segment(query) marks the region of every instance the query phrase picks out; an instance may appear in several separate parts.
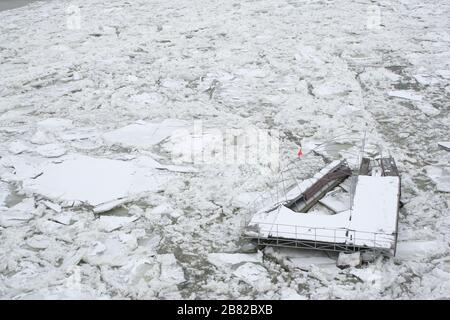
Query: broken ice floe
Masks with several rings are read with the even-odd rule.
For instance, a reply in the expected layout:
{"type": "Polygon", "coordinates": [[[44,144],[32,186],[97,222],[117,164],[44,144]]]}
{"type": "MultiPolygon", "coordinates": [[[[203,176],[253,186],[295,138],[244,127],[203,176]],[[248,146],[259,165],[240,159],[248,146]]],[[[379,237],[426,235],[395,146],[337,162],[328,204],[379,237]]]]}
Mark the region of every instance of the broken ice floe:
{"type": "Polygon", "coordinates": [[[70,130],[62,134],[60,137],[63,141],[73,141],[86,140],[91,138],[95,138],[97,136],[97,132],[93,130],[88,128],[83,128],[85,129],[70,130]]]}
{"type": "Polygon", "coordinates": [[[50,201],[42,201],[43,204],[48,208],[58,213],[60,213],[62,210],[61,206],[50,201]]]}
{"type": "Polygon", "coordinates": [[[15,181],[21,181],[27,179],[32,179],[38,176],[42,173],[42,170],[38,168],[42,161],[41,159],[36,159],[32,157],[26,157],[13,156],[9,157],[5,157],[0,160],[0,167],[7,168],[8,170],[0,174],[0,178],[6,182],[15,181]]]}
{"type": "Polygon", "coordinates": [[[108,132],[103,135],[105,142],[112,145],[119,145],[123,147],[140,148],[144,149],[153,147],[154,145],[158,144],[167,138],[176,131],[187,128],[188,124],[186,121],[171,119],[167,119],[160,123],[151,123],[141,122],[133,124],[108,132]]]}
{"type": "Polygon", "coordinates": [[[34,249],[45,249],[49,247],[52,243],[52,241],[50,237],[43,235],[33,235],[33,236],[27,239],[26,244],[30,247],[34,249]]]}
{"type": "Polygon", "coordinates": [[[450,70],[438,70],[437,69],[436,74],[439,76],[445,79],[450,79],[450,70]]]}
{"type": "Polygon", "coordinates": [[[42,156],[44,157],[51,158],[55,158],[63,156],[66,152],[64,145],[56,143],[51,143],[53,144],[48,144],[42,145],[36,148],[36,152],[42,156]]]}
{"type": "Polygon", "coordinates": [[[127,198],[122,198],[124,199],[120,199],[111,201],[98,205],[94,207],[93,212],[98,214],[100,213],[107,212],[111,210],[124,204],[130,200],[127,198]]]}
{"type": "Polygon", "coordinates": [[[303,295],[298,294],[295,289],[289,288],[285,288],[287,289],[283,289],[281,293],[281,297],[279,297],[283,300],[307,300],[307,297],[303,295]]]}
{"type": "Polygon", "coordinates": [[[104,231],[109,232],[116,230],[132,222],[136,221],[139,218],[135,216],[127,217],[105,216],[101,216],[99,219],[99,224],[98,222],[99,229],[104,231]]]}
{"type": "Polygon", "coordinates": [[[31,143],[40,145],[51,144],[55,142],[65,131],[73,127],[72,121],[70,120],[58,118],[48,118],[48,119],[38,122],[36,127],[36,131],[32,137],[30,141],[31,143]]]}
{"type": "Polygon", "coordinates": [[[12,207],[5,209],[0,215],[0,226],[7,227],[13,226],[20,225],[30,220],[34,217],[33,213],[35,212],[35,203],[33,199],[26,199],[12,207]]]}
{"type": "Polygon", "coordinates": [[[32,137],[30,141],[31,143],[39,145],[48,144],[49,144],[55,141],[55,138],[50,134],[46,132],[38,130],[35,133],[32,137]]]}
{"type": "Polygon", "coordinates": [[[7,184],[6,184],[1,181],[0,182],[0,208],[4,205],[7,198],[9,194],[9,192],[7,184]]]}
{"type": "Polygon", "coordinates": [[[391,97],[401,98],[404,99],[416,101],[422,101],[423,98],[424,97],[413,92],[397,90],[398,91],[389,91],[388,94],[391,97]]]}
{"type": "Polygon", "coordinates": [[[439,83],[439,80],[429,75],[423,74],[416,74],[418,75],[414,75],[415,80],[419,83],[423,85],[433,85],[439,83]]]}
{"type": "Polygon", "coordinates": [[[48,118],[37,123],[37,128],[43,130],[51,132],[62,131],[66,129],[71,128],[73,125],[72,121],[67,119],[57,118],[48,118]]]}
{"type": "Polygon", "coordinates": [[[266,268],[262,265],[263,261],[261,252],[253,254],[241,253],[210,253],[207,257],[208,262],[210,263],[220,270],[230,272],[233,270],[233,275],[242,281],[261,290],[264,290],[270,286],[270,281],[269,274],[266,268]]]}
{"type": "Polygon", "coordinates": [[[128,283],[139,291],[138,296],[147,294],[147,296],[159,297],[164,296],[175,298],[181,298],[177,286],[186,281],[183,269],[179,264],[176,257],[171,253],[154,256],[131,263],[123,267],[124,270],[130,269],[128,273],[127,272],[128,283]]]}
{"type": "Polygon", "coordinates": [[[344,95],[348,92],[351,91],[351,87],[350,87],[342,82],[336,82],[334,83],[320,83],[316,85],[313,86],[313,92],[315,96],[322,97],[330,97],[337,95],[344,95]]]}
{"type": "Polygon", "coordinates": [[[126,244],[121,241],[118,237],[110,236],[93,243],[88,252],[83,256],[83,260],[84,260],[90,264],[99,266],[103,265],[114,266],[122,266],[128,263],[130,251],[126,244]]]}
{"type": "Polygon", "coordinates": [[[156,215],[168,214],[172,212],[174,209],[169,205],[171,204],[163,203],[159,205],[151,210],[151,214],[156,215]]]}
{"type": "Polygon", "coordinates": [[[427,166],[425,167],[427,174],[430,178],[435,184],[438,191],[445,192],[450,192],[450,168],[441,166],[427,166]]]}
{"type": "Polygon", "coordinates": [[[177,285],[185,281],[184,271],[178,263],[177,259],[175,258],[174,254],[168,253],[170,254],[161,254],[157,256],[157,260],[160,264],[160,272],[159,279],[165,284],[177,285]]]}
{"type": "Polygon", "coordinates": [[[100,209],[110,209],[121,204],[121,199],[127,199],[143,192],[159,191],[161,183],[166,180],[151,167],[139,166],[132,162],[89,157],[87,156],[74,155],[63,159],[62,163],[48,163],[42,169],[42,175],[23,181],[23,189],[29,193],[38,194],[56,202],[73,203],[81,203],[92,206],[97,207],[97,211],[106,211],[100,209]]]}
{"type": "Polygon", "coordinates": [[[359,252],[350,253],[340,252],[338,258],[337,262],[337,266],[342,267],[355,267],[360,265],[362,261],[361,257],[361,253],[359,252]]]}
{"type": "Polygon", "coordinates": [[[234,197],[233,196],[232,203],[234,206],[239,207],[248,208],[255,204],[255,202],[261,200],[261,202],[264,195],[262,192],[243,192],[245,193],[240,193],[234,197]]]}
{"type": "Polygon", "coordinates": [[[52,218],[52,220],[59,223],[64,225],[68,225],[71,223],[73,214],[72,212],[66,212],[62,213],[59,213],[52,218]]]}
{"type": "Polygon", "coordinates": [[[298,268],[302,270],[309,271],[314,267],[325,269],[336,269],[336,259],[331,258],[330,255],[324,252],[317,251],[296,249],[288,248],[279,248],[267,247],[264,252],[268,255],[273,257],[280,261],[285,265],[292,268],[298,268]]]}
{"type": "Polygon", "coordinates": [[[434,108],[431,103],[425,102],[420,102],[422,103],[417,103],[416,106],[420,111],[429,116],[434,116],[439,114],[440,113],[439,109],[434,108]]]}
{"type": "Polygon", "coordinates": [[[438,142],[438,146],[443,149],[447,151],[450,151],[450,141],[445,141],[447,142],[441,141],[443,142],[438,142]]]}
{"type": "Polygon", "coordinates": [[[271,285],[269,274],[266,268],[261,265],[248,262],[239,266],[233,273],[233,275],[242,281],[250,285],[255,287],[259,290],[267,290],[271,285]]]}
{"type": "Polygon", "coordinates": [[[27,145],[20,141],[16,141],[11,143],[10,144],[8,150],[13,154],[15,155],[20,154],[24,152],[29,150],[29,148],[27,145]]]}
{"type": "Polygon", "coordinates": [[[166,203],[162,203],[150,211],[150,215],[153,217],[164,216],[164,218],[170,217],[171,218],[175,220],[176,220],[182,215],[182,211],[178,209],[174,209],[171,205],[166,203]]]}
{"type": "Polygon", "coordinates": [[[425,260],[432,256],[436,256],[444,254],[449,249],[447,244],[445,242],[436,240],[411,240],[409,241],[402,241],[398,242],[396,259],[401,260],[409,261],[414,259],[425,260]]]}
{"type": "Polygon", "coordinates": [[[225,266],[230,267],[234,265],[250,262],[255,263],[262,263],[262,253],[255,254],[235,253],[210,253],[207,258],[210,263],[219,268],[225,266]]]}

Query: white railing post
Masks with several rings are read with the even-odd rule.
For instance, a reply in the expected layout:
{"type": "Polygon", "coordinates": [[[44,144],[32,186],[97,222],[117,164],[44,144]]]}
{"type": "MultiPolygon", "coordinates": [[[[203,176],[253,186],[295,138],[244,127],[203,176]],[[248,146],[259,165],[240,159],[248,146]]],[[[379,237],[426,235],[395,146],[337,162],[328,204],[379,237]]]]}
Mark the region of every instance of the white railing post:
{"type": "Polygon", "coordinates": [[[314,248],[317,248],[317,228],[314,228],[315,237],[314,238],[314,248]]]}
{"type": "Polygon", "coordinates": [[[334,229],[334,234],[333,247],[336,252],[336,229],[334,229]]]}

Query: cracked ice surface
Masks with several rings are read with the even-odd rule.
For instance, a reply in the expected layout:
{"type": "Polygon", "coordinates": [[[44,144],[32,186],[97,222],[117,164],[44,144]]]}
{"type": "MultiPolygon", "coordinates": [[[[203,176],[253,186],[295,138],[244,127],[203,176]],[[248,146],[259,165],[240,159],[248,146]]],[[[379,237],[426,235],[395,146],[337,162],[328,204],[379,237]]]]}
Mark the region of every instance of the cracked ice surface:
{"type": "Polygon", "coordinates": [[[75,156],[64,160],[60,163],[52,163],[42,168],[42,175],[32,179],[25,180],[23,184],[23,188],[26,192],[38,194],[60,202],[75,202],[79,201],[88,205],[94,206],[98,206],[115,200],[127,198],[145,192],[157,192],[160,188],[161,178],[153,171],[151,167],[139,167],[135,165],[130,161],[125,161],[105,159],[82,156],[75,156]]]}
{"type": "MultiPolygon", "coordinates": [[[[0,12],[0,201],[0,296],[22,298],[51,297],[65,298],[114,297],[141,298],[346,298],[450,298],[449,238],[450,225],[448,193],[440,192],[450,153],[437,146],[437,141],[448,141],[449,125],[450,31],[447,23],[450,13],[449,1],[438,0],[424,6],[419,0],[350,2],[342,0],[318,1],[245,1],[191,0],[169,1],[75,0],[70,3],[80,7],[81,29],[67,29],[67,3],[58,1],[39,2],[26,7],[0,12]],[[273,181],[273,177],[261,175],[258,169],[232,165],[174,166],[167,154],[164,137],[147,143],[133,134],[172,118],[191,123],[193,119],[202,119],[212,128],[256,128],[280,130],[282,166],[295,159],[299,144],[305,139],[320,143],[340,135],[338,150],[326,150],[295,162],[306,178],[325,165],[322,160],[354,155],[354,148],[339,148],[360,139],[367,128],[368,142],[392,153],[402,173],[402,200],[405,204],[400,212],[398,257],[391,259],[379,259],[358,269],[331,267],[328,259],[299,254],[288,259],[265,251],[262,259],[240,236],[242,222],[253,208],[247,198],[258,197],[273,181]],[[47,180],[46,176],[72,156],[120,163],[114,173],[91,170],[93,178],[105,172],[108,192],[75,187],[66,180],[47,180]],[[135,167],[139,173],[146,166],[153,167],[142,177],[156,173],[164,180],[156,191],[152,188],[127,203],[116,198],[128,195],[125,187],[113,185],[116,177],[128,180],[135,167]],[[95,212],[87,206],[66,207],[57,201],[61,188],[94,203],[115,199],[95,212]],[[372,29],[368,23],[368,10],[375,5],[381,10],[381,24],[372,29]],[[34,193],[25,193],[24,186],[34,183],[34,193]]],[[[75,166],[72,175],[84,184],[88,169],[75,166]]],[[[95,181],[89,188],[103,186],[95,181]]]]}

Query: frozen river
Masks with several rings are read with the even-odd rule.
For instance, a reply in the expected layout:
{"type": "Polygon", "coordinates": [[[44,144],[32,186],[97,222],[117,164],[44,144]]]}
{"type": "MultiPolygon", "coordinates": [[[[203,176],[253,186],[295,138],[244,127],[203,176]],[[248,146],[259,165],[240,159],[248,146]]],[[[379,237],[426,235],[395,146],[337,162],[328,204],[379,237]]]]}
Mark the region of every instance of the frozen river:
{"type": "MultiPolygon", "coordinates": [[[[449,25],[450,7],[448,0],[436,0],[424,7],[421,0],[377,1],[320,1],[266,0],[252,1],[186,0],[173,1],[73,0],[74,14],[69,18],[65,2],[50,1],[17,10],[0,12],[0,298],[64,297],[186,298],[311,299],[450,298],[450,273],[449,152],[438,148],[437,141],[448,141],[450,81],[449,25]],[[281,168],[295,161],[295,179],[310,176],[329,159],[357,154],[361,137],[367,132],[367,150],[376,155],[389,153],[395,158],[402,176],[402,208],[400,212],[398,255],[392,259],[378,259],[359,268],[337,269],[334,259],[319,253],[265,249],[259,252],[241,237],[242,225],[259,197],[283,178],[257,167],[218,163],[183,163],[174,160],[189,160],[190,133],[168,137],[178,127],[190,129],[194,118],[202,120],[206,129],[244,128],[279,129],[281,168]],[[298,148],[319,145],[336,137],[339,148],[323,149],[298,159],[298,148]]],[[[32,1],[0,1],[2,11],[32,1]]],[[[205,142],[216,143],[205,133],[205,142]]]]}

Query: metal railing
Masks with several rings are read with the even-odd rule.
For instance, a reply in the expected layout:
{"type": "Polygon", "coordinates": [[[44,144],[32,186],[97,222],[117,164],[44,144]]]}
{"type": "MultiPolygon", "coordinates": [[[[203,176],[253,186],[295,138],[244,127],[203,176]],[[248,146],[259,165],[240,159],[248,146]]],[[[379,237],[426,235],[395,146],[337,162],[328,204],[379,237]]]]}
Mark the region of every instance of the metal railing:
{"type": "Polygon", "coordinates": [[[395,249],[396,237],[396,233],[389,234],[380,232],[360,231],[343,228],[334,228],[312,227],[296,225],[291,225],[271,223],[254,223],[245,227],[244,238],[252,239],[257,241],[259,245],[273,245],[293,247],[307,247],[313,249],[321,249],[328,248],[328,250],[341,251],[354,251],[366,248],[391,251],[395,249]],[[256,227],[256,231],[251,229],[256,227]]]}

